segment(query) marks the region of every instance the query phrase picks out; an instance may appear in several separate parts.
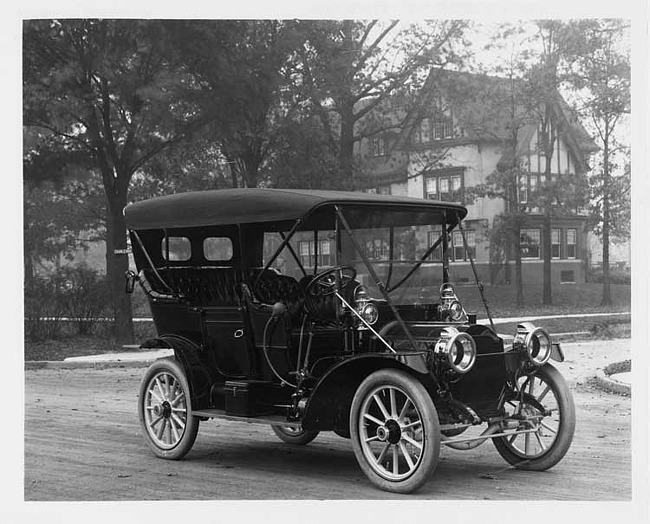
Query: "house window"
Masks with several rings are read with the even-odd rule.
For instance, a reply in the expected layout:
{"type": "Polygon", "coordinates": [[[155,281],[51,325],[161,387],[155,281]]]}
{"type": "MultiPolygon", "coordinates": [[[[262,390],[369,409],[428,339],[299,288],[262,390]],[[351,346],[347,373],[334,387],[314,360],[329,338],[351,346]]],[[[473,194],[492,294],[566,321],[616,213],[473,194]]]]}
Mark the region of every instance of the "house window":
{"type": "Polygon", "coordinates": [[[520,232],[520,249],[522,258],[540,258],[540,229],[522,229],[520,232]]]}
{"type": "Polygon", "coordinates": [[[386,137],[382,136],[377,137],[370,138],[370,156],[375,157],[388,155],[388,146],[386,137]]]}
{"type": "MultiPolygon", "coordinates": [[[[313,267],[315,258],[314,255],[314,241],[299,241],[299,255],[301,264],[305,267],[313,267]]],[[[332,266],[332,261],[330,243],[328,240],[319,240],[318,251],[318,266],[323,267],[332,266]]]]}
{"type": "Polygon", "coordinates": [[[388,260],[389,254],[389,244],[387,240],[376,238],[366,241],[365,246],[365,253],[368,258],[372,260],[388,260]]]}
{"type": "Polygon", "coordinates": [[[561,229],[551,229],[551,257],[554,259],[560,259],[560,247],[561,229]]]}
{"type": "Polygon", "coordinates": [[[433,119],[432,128],[433,140],[441,140],[451,138],[453,138],[453,119],[451,109],[450,108],[442,110],[437,110],[433,119]]]}
{"type": "MultiPolygon", "coordinates": [[[[440,237],[442,233],[442,226],[433,226],[432,230],[428,232],[428,249],[436,243],[440,237]]],[[[430,260],[437,262],[442,262],[442,243],[431,253],[430,260]]]]}
{"type": "Polygon", "coordinates": [[[437,178],[433,177],[429,177],[425,179],[425,190],[426,198],[433,200],[438,200],[438,190],[437,192],[438,183],[437,178]]]}
{"type": "MultiPolygon", "coordinates": [[[[453,261],[463,261],[468,260],[466,251],[463,242],[462,233],[459,231],[454,231],[452,237],[452,245],[453,261]]],[[[470,229],[464,230],[467,243],[467,251],[474,260],[476,251],[475,240],[475,231],[470,229]]]]}
{"type": "Polygon", "coordinates": [[[567,259],[575,259],[577,251],[577,229],[567,229],[566,235],[567,251],[567,259]]]}
{"type": "Polygon", "coordinates": [[[390,185],[385,185],[387,186],[380,186],[363,190],[367,193],[372,194],[386,195],[390,195],[391,194],[391,190],[390,185]]]}
{"type": "Polygon", "coordinates": [[[414,139],[415,143],[424,144],[431,142],[431,122],[429,118],[423,118],[416,127],[414,134],[414,139]]]}
{"type": "Polygon", "coordinates": [[[454,202],[462,202],[463,177],[462,170],[442,171],[425,175],[425,198],[435,200],[454,202]]]}
{"type": "Polygon", "coordinates": [[[575,274],[574,270],[562,270],[560,274],[560,282],[563,283],[575,283],[575,274]]]}
{"type": "Polygon", "coordinates": [[[526,204],[528,201],[528,175],[520,175],[519,181],[518,192],[518,202],[521,204],[526,204]]]}

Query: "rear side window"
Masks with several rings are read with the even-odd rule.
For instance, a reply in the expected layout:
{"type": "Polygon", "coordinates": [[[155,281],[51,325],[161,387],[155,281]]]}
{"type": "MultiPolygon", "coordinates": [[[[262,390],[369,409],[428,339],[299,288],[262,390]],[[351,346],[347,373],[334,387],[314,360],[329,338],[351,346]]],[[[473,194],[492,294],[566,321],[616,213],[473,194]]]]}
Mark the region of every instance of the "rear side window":
{"type": "Polygon", "coordinates": [[[161,247],[163,259],[170,261],[188,261],[191,257],[191,245],[190,240],[186,237],[168,237],[169,247],[169,256],[167,256],[167,245],[165,237],[162,240],[161,247]]]}
{"type": "Polygon", "coordinates": [[[204,256],[206,260],[213,261],[228,261],[232,259],[233,255],[233,247],[231,239],[227,237],[209,237],[204,240],[203,245],[204,256]]]}

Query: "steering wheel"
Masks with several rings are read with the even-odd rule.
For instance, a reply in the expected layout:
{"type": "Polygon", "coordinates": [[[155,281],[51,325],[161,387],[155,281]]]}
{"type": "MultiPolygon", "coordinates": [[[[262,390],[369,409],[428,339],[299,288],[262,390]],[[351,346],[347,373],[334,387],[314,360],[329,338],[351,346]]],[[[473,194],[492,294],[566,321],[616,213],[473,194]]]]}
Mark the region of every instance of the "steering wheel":
{"type": "Polygon", "coordinates": [[[356,278],[357,273],[354,267],[345,265],[338,265],[325,270],[314,276],[305,289],[305,294],[314,297],[323,297],[333,295],[336,291],[337,276],[342,288],[356,278]]]}

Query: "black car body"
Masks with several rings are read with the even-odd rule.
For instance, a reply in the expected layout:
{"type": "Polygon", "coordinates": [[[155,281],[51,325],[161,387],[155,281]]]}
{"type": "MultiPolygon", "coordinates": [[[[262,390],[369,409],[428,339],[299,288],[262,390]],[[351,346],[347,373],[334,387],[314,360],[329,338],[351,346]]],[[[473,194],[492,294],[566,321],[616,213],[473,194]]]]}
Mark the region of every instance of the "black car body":
{"type": "Polygon", "coordinates": [[[124,210],[137,270],[127,275],[127,288],[137,280],[148,295],[158,337],[145,342],[142,347],[174,349],[174,358],[154,362],[143,379],[139,400],[140,420],[149,446],[159,456],[178,460],[191,449],[200,422],[214,417],[270,424],[278,436],[288,443],[307,444],[321,431],[332,431],[351,440],[358,462],[370,480],[381,489],[408,493],[420,487],[435,469],[441,444],[457,449],[471,449],[491,438],[505,460],[520,468],[546,470],[563,458],[572,440],[575,417],[570,391],[549,359],[563,360],[561,350],[544,330],[523,322],[514,337],[506,340],[465,310],[449,278],[449,232],[459,227],[467,212],[462,206],[419,199],[344,192],[255,189],[232,189],[170,195],[130,205],[124,210]],[[431,241],[432,225],[444,233],[431,241]]]}

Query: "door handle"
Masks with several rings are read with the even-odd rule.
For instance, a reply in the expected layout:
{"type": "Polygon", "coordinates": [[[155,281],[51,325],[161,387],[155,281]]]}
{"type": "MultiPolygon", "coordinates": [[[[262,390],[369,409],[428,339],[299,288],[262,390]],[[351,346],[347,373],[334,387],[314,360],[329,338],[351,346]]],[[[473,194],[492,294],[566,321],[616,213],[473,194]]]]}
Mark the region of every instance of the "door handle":
{"type": "Polygon", "coordinates": [[[243,337],[244,333],[243,329],[239,329],[234,332],[234,338],[239,338],[243,337]]]}

